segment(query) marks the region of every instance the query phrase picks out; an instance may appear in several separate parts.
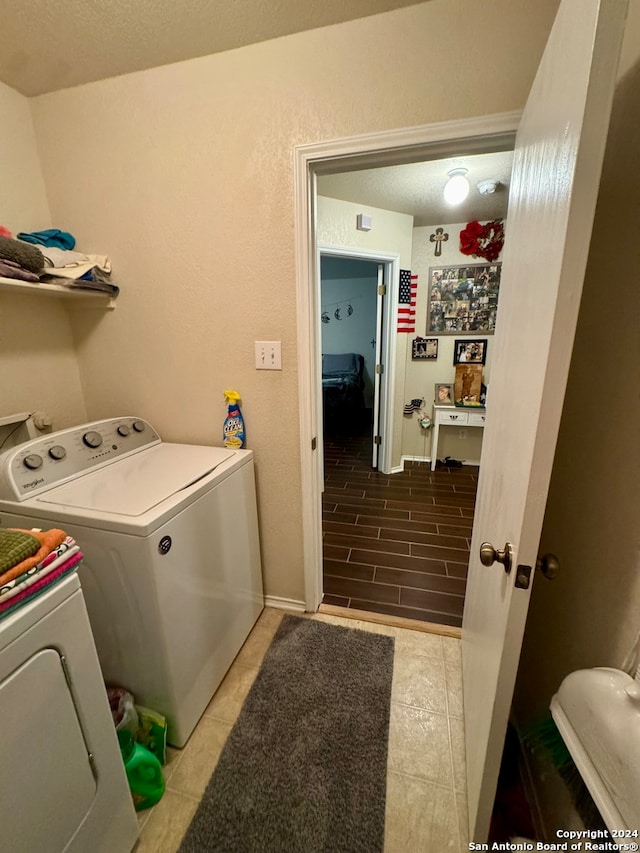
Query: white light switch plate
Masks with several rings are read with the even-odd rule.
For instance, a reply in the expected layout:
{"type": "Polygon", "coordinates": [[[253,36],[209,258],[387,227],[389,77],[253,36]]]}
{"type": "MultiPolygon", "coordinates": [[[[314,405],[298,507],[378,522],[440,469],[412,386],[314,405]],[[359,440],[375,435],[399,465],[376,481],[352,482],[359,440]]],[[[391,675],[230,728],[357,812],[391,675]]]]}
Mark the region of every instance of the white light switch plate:
{"type": "Polygon", "coordinates": [[[274,370],[282,370],[281,355],[281,341],[255,341],[255,365],[256,369],[274,370]]]}

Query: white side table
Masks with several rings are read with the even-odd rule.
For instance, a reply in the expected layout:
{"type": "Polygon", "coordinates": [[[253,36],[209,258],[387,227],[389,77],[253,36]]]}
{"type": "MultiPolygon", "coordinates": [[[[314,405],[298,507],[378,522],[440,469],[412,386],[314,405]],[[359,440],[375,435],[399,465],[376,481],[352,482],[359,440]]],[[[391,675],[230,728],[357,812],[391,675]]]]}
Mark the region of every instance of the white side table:
{"type": "Polygon", "coordinates": [[[483,428],[486,420],[486,408],[472,407],[467,408],[433,404],[433,429],[431,447],[431,471],[435,470],[437,459],[437,452],[440,426],[476,427],[483,428]]]}

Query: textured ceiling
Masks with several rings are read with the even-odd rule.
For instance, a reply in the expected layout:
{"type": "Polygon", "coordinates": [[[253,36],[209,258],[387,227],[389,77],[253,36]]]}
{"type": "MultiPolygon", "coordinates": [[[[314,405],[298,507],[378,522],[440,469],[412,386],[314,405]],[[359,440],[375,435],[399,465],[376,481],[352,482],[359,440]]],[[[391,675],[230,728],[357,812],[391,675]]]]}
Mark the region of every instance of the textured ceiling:
{"type": "Polygon", "coordinates": [[[449,224],[478,219],[483,221],[506,216],[509,184],[513,158],[512,152],[508,151],[372,169],[317,176],[317,188],[320,195],[360,204],[412,215],[416,226],[449,224]],[[448,179],[447,172],[458,167],[467,167],[470,192],[466,201],[455,207],[448,206],[443,197],[443,188],[448,179]],[[478,182],[497,179],[501,184],[494,194],[481,195],[477,189],[478,182]]]}
{"type": "Polygon", "coordinates": [[[187,59],[216,53],[286,35],[355,19],[416,4],[420,0],[321,0],[313,3],[307,0],[123,0],[19,0],[2,3],[1,20],[0,80],[28,97],[127,73],[187,59]]]}

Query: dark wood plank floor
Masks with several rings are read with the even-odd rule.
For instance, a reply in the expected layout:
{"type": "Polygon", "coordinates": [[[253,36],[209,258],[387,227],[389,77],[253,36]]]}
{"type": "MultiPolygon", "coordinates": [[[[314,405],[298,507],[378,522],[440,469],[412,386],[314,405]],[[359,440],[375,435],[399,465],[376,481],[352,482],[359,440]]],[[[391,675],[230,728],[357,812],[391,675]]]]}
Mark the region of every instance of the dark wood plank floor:
{"type": "Polygon", "coordinates": [[[478,467],[440,468],[431,473],[428,463],[408,462],[403,472],[391,475],[381,474],[371,468],[371,437],[325,436],[325,491],[323,499],[323,549],[324,603],[453,626],[461,626],[478,472],[478,467]]]}

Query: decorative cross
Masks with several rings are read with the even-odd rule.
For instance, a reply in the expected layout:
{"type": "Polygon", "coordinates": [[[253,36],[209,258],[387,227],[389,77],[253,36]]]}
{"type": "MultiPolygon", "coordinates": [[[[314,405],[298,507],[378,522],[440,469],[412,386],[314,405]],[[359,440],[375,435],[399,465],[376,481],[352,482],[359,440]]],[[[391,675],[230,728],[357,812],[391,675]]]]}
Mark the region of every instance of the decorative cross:
{"type": "Polygon", "coordinates": [[[436,257],[441,256],[442,252],[442,242],[446,242],[449,237],[449,233],[444,233],[444,229],[440,227],[436,228],[436,229],[434,234],[430,235],[430,242],[436,242],[435,252],[434,253],[436,257]]]}

